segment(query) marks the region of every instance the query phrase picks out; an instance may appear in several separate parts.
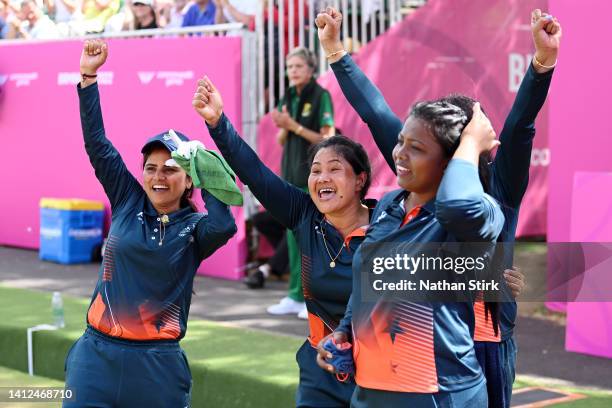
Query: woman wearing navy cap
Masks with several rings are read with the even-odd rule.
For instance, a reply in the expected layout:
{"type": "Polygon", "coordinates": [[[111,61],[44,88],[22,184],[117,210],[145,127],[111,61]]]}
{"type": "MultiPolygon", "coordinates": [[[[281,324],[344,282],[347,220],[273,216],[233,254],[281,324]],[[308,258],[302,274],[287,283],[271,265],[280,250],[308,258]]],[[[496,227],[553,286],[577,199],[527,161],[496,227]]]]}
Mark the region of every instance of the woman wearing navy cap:
{"type": "Polygon", "coordinates": [[[236,231],[235,222],[227,206],[205,191],[201,192],[209,214],[198,213],[190,199],[193,189],[192,179],[171,159],[170,152],[189,139],[171,130],[151,138],[143,147],[143,174],[142,185],[129,172],[118,152],[105,136],[95,72],[105,63],[108,52],[107,45],[99,40],[89,40],[84,43],[80,64],[82,80],[78,86],[81,120],[86,152],[111,204],[112,222],[98,280],[87,315],[87,331],[73,346],[66,357],[66,387],[72,389],[77,400],[64,402],[64,407],[184,407],[190,404],[191,376],[185,354],[177,343],[185,334],[195,272],[201,262],[229,240],[236,231]]]}

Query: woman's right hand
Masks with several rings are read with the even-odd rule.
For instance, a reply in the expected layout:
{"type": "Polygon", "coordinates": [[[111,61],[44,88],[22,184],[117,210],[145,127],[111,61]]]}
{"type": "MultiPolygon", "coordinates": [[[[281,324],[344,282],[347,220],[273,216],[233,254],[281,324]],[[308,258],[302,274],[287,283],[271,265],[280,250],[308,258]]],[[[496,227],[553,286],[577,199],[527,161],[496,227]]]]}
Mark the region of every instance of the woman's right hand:
{"type": "Polygon", "coordinates": [[[108,46],[104,41],[97,39],[87,40],[83,43],[83,48],[80,60],[80,73],[88,75],[96,75],[97,71],[106,61],[108,54],[108,46]]]}
{"type": "MultiPolygon", "coordinates": [[[[325,11],[318,14],[315,20],[315,23],[318,29],[318,35],[321,45],[328,56],[329,55],[343,50],[343,45],[340,36],[340,29],[342,21],[342,15],[339,11],[332,7],[327,7],[325,11]]],[[[334,55],[337,56],[342,57],[342,52],[334,55]]]]}
{"type": "Polygon", "coordinates": [[[482,111],[479,103],[478,102],[473,105],[473,115],[471,121],[467,124],[462,133],[460,141],[460,147],[463,147],[462,151],[468,146],[476,151],[478,155],[491,151],[500,145],[500,143],[496,138],[496,134],[490,121],[482,111]]]}
{"type": "Polygon", "coordinates": [[[329,364],[326,360],[333,357],[331,353],[324,349],[324,345],[327,340],[333,336],[334,340],[336,344],[341,344],[347,342],[348,338],[347,334],[343,332],[335,331],[322,339],[319,343],[317,347],[317,354],[316,361],[320,368],[331,373],[335,373],[335,369],[333,365],[329,364]]]}
{"type": "Polygon", "coordinates": [[[207,76],[204,76],[202,79],[198,80],[198,86],[194,95],[193,98],[192,104],[197,113],[204,118],[208,125],[214,128],[217,124],[223,113],[223,102],[219,92],[207,76]]]}

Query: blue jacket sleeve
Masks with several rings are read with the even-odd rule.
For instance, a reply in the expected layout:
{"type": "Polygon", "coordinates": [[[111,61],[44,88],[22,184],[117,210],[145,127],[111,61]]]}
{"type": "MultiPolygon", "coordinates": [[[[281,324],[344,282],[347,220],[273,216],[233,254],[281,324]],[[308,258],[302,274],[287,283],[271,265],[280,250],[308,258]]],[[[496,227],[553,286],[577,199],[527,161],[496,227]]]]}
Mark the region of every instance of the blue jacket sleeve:
{"type": "Polygon", "coordinates": [[[363,121],[367,124],[380,151],[391,169],[395,172],[395,168],[392,156],[393,149],[397,143],[398,135],[402,128],[402,122],[393,112],[385,100],[379,89],[369,80],[348,54],[338,61],[330,65],[333,71],[344,95],[363,121]]]}
{"type": "Polygon", "coordinates": [[[283,180],[264,165],[257,155],[245,141],[240,137],[224,113],[215,128],[208,127],[211,136],[224,157],[241,181],[247,185],[255,196],[268,211],[286,228],[293,229],[299,222],[305,214],[305,210],[309,205],[313,205],[309,195],[300,189],[283,180]]]}
{"type": "Polygon", "coordinates": [[[504,222],[504,216],[499,205],[492,197],[485,193],[480,182],[477,167],[470,162],[460,159],[452,159],[447,166],[436,196],[435,205],[436,217],[443,227],[460,241],[470,242],[495,241],[501,232],[504,222]]]}
{"type": "Polygon", "coordinates": [[[492,166],[492,188],[496,190],[496,195],[503,205],[518,207],[528,186],[529,172],[533,139],[535,135],[535,120],[546,99],[553,74],[553,70],[543,74],[537,74],[531,63],[521,84],[510,112],[504,124],[500,137],[501,145],[498,150],[492,166]]]}
{"type": "Polygon", "coordinates": [[[347,304],[346,309],[344,316],[340,321],[338,326],[334,331],[345,333],[349,339],[349,342],[352,337],[352,304],[353,296],[352,293],[347,304]]]}
{"type": "Polygon", "coordinates": [[[207,191],[202,189],[201,195],[208,213],[199,222],[197,228],[197,241],[201,258],[204,259],[211,255],[228,241],[237,231],[237,227],[229,206],[220,201],[207,191]]]}
{"type": "Polygon", "coordinates": [[[104,127],[101,109],[99,92],[97,82],[85,88],[77,87],[80,104],[80,117],[86,152],[95,171],[95,175],[102,185],[114,211],[124,204],[134,192],[143,193],[142,187],[129,171],[117,150],[106,137],[104,127]]]}

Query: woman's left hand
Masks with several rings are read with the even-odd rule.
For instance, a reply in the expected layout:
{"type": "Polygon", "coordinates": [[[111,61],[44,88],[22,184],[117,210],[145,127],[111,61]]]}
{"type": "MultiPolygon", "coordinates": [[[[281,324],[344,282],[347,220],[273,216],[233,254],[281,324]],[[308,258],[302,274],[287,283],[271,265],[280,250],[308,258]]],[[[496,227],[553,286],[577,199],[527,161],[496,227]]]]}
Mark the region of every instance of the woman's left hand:
{"type": "Polygon", "coordinates": [[[202,79],[198,80],[198,86],[194,95],[193,98],[192,104],[197,113],[200,114],[211,127],[216,127],[217,124],[223,112],[223,102],[219,92],[207,76],[204,76],[202,79]]]}
{"type": "MultiPolygon", "coordinates": [[[[535,57],[540,64],[547,66],[552,66],[556,63],[559,50],[562,31],[560,23],[552,16],[537,9],[532,12],[531,20],[532,22],[532,34],[535,47],[536,48],[535,57]]],[[[536,63],[533,65],[540,73],[550,69],[543,68],[536,63]]]]}

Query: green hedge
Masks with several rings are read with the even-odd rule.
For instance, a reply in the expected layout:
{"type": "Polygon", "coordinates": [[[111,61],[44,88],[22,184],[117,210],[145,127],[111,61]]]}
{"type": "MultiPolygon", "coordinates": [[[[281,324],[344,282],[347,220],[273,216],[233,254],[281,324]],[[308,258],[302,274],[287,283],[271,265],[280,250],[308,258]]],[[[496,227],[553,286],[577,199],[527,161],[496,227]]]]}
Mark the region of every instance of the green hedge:
{"type": "MultiPolygon", "coordinates": [[[[188,333],[181,343],[188,356],[193,377],[193,406],[247,407],[288,407],[294,405],[294,394],[298,379],[298,370],[295,361],[295,353],[303,341],[294,337],[270,334],[258,331],[228,327],[217,323],[190,319],[188,333]]],[[[0,365],[27,372],[26,328],[51,321],[51,294],[0,286],[0,365]]],[[[88,300],[64,296],[66,329],[34,333],[34,365],[36,374],[60,380],[64,380],[64,361],[66,353],[72,344],[82,333],[85,327],[85,316],[88,300]]]]}

